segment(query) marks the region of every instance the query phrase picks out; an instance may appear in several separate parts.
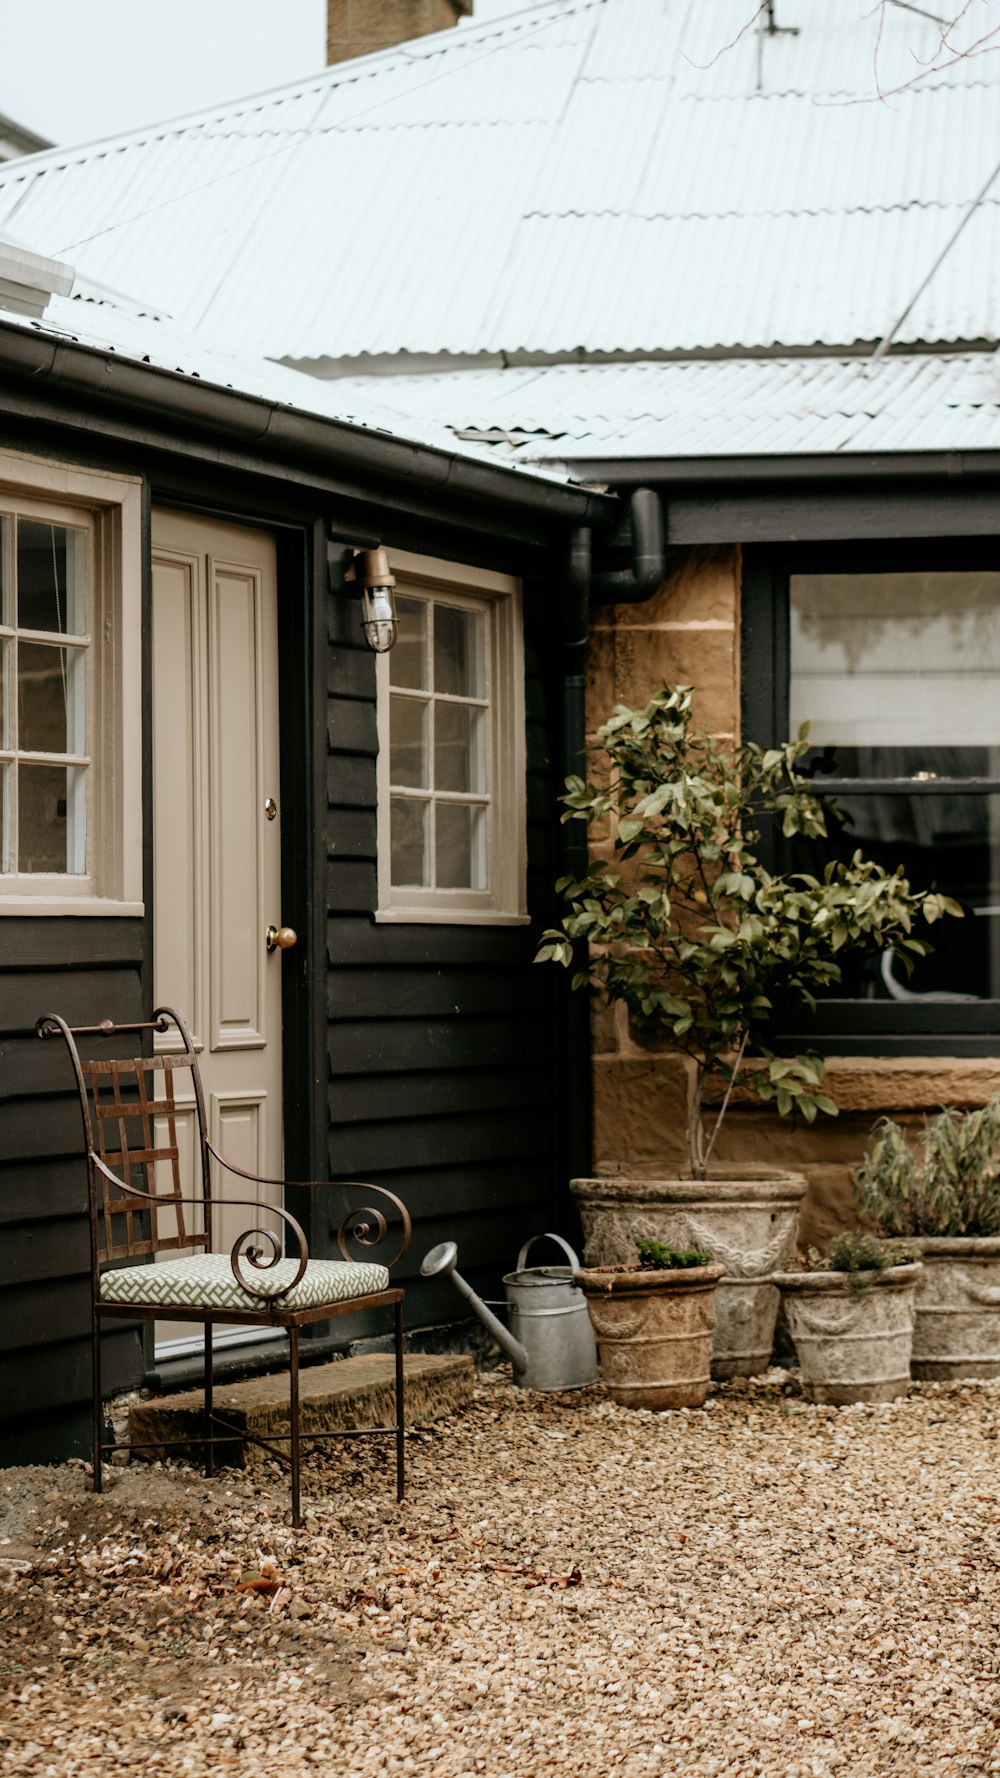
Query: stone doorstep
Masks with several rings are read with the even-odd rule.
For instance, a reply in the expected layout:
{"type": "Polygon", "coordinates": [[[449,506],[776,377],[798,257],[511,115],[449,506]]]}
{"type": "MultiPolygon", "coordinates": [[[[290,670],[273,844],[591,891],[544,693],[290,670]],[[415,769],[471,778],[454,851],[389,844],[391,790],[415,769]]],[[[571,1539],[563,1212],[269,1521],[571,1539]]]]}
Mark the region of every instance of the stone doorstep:
{"type": "MultiPolygon", "coordinates": [[[[303,1433],[393,1426],[394,1422],[394,1355],[377,1353],[358,1356],[300,1370],[300,1424],[303,1433]]],[[[404,1361],[405,1416],[407,1425],[426,1424],[451,1414],[473,1398],[475,1372],[472,1358],[464,1354],[406,1354],[404,1361]]],[[[135,1452],[132,1460],[147,1461],[190,1453],[200,1461],[203,1397],[199,1389],[137,1403],[129,1412],[129,1438],[136,1443],[153,1443],[160,1438],[182,1439],[190,1436],[190,1446],[135,1452]]],[[[217,1411],[241,1429],[260,1437],[289,1432],[288,1370],[229,1384],[218,1384],[213,1395],[217,1411]]],[[[240,1468],[266,1459],[267,1454],[252,1443],[234,1436],[232,1444],[216,1446],[217,1462],[240,1468]]]]}

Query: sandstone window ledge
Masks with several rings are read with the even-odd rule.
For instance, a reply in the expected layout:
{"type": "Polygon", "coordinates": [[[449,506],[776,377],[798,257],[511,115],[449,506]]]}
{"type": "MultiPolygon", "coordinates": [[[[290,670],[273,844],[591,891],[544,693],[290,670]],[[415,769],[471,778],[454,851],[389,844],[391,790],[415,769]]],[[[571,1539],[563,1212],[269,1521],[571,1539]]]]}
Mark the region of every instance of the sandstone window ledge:
{"type": "Polygon", "coordinates": [[[983,1105],[993,1092],[1000,1090],[1000,1057],[849,1057],[827,1057],[826,1076],[828,1091],[842,1112],[871,1113],[873,1117],[908,1112],[934,1113],[946,1106],[968,1109],[983,1105]]]}

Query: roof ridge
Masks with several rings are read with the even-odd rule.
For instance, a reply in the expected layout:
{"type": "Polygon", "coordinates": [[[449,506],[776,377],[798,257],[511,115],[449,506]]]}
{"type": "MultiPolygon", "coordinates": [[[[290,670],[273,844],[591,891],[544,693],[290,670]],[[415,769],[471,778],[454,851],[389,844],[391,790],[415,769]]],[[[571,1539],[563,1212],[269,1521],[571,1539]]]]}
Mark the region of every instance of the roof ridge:
{"type": "Polygon", "coordinates": [[[520,12],[466,26],[461,30],[443,31],[331,65],[312,74],[269,88],[82,143],[63,145],[25,156],[0,167],[0,184],[9,184],[19,172],[21,178],[93,159],[132,146],[194,130],[198,124],[263,106],[307,97],[311,94],[372,78],[388,69],[417,63],[454,50],[471,50],[488,38],[520,34],[527,26],[539,31],[575,15],[606,6],[608,0],[538,0],[520,12]]]}

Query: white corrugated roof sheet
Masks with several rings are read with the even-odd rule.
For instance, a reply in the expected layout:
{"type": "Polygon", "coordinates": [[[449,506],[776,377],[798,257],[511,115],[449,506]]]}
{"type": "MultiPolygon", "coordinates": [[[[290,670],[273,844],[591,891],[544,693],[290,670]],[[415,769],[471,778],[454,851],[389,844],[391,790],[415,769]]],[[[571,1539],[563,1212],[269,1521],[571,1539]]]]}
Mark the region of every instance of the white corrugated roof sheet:
{"type": "MultiPolygon", "coordinates": [[[[422,416],[393,407],[387,399],[388,390],[323,381],[283,364],[242,357],[185,335],[144,315],[127,314],[100,299],[52,296],[41,320],[0,307],[0,326],[16,326],[55,340],[76,344],[164,372],[284,406],[299,413],[391,435],[402,440],[496,465],[498,456],[484,443],[459,438],[429,414],[422,416]]],[[[506,466],[522,467],[527,475],[554,474],[564,481],[563,471],[511,459],[506,466]]]]}
{"type": "Polygon", "coordinates": [[[1000,367],[993,352],[889,356],[871,370],[864,359],[759,359],[549,366],[460,371],[423,376],[343,379],[331,385],[360,407],[370,391],[417,417],[446,417],[459,432],[488,441],[512,460],[571,465],[579,478],[591,463],[710,458],[1000,449],[1000,367]]]}
{"type": "MultiPolygon", "coordinates": [[[[943,49],[933,5],[872,7],[866,0],[775,0],[776,35],[751,24],[757,0],[550,0],[510,19],[441,34],[328,70],[288,88],[78,149],[50,151],[0,168],[0,222],[51,256],[73,259],[93,280],[136,296],[238,353],[305,360],[405,354],[503,355],[846,347],[883,336],[948,241],[1000,157],[1000,37],[967,57],[943,49]]],[[[1000,178],[897,335],[904,344],[1000,339],[1000,178]]],[[[970,0],[955,39],[961,48],[1000,26],[997,0],[970,0]]]]}

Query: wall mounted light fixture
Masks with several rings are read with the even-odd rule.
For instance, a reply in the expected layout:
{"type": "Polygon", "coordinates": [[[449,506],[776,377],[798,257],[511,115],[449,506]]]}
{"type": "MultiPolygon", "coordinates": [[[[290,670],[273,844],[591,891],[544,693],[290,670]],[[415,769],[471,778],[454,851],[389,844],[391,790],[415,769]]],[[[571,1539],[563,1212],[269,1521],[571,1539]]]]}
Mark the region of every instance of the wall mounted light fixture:
{"type": "Polygon", "coordinates": [[[397,633],[397,619],[394,594],[395,579],[391,572],[386,551],[380,547],[358,552],[354,559],[355,581],[362,587],[363,601],[363,614],[362,625],[367,642],[376,653],[387,653],[395,644],[397,633]]]}

